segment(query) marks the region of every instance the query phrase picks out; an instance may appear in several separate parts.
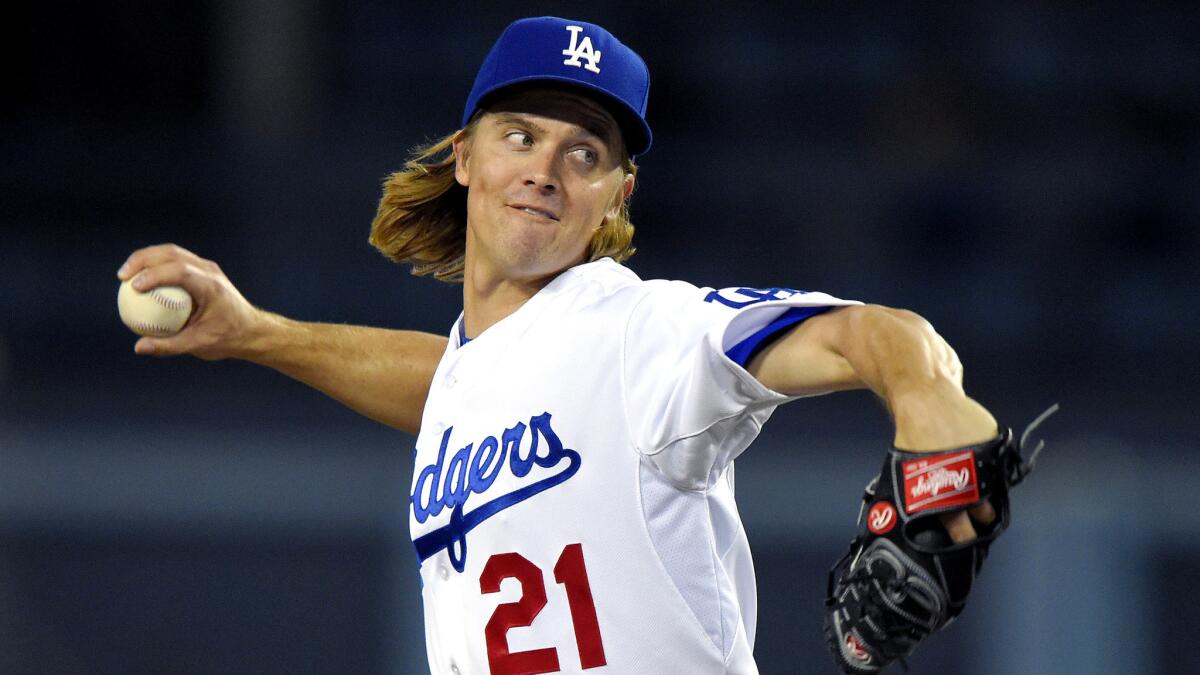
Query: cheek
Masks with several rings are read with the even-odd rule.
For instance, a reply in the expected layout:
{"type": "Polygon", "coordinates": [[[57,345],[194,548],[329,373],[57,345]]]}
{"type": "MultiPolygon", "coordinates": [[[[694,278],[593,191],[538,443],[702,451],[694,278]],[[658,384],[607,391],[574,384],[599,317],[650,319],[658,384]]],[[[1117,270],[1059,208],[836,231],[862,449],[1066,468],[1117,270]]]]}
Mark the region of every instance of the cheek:
{"type": "Polygon", "coordinates": [[[577,206],[575,214],[579,228],[584,234],[588,233],[601,226],[606,212],[606,203],[607,192],[599,186],[590,185],[578,194],[583,198],[577,200],[577,206]]]}
{"type": "Polygon", "coordinates": [[[596,184],[591,202],[593,211],[592,215],[597,225],[601,225],[601,220],[607,215],[612,206],[618,202],[623,183],[619,180],[606,180],[596,184]]]}
{"type": "Polygon", "coordinates": [[[476,226],[485,225],[496,217],[497,213],[496,206],[504,201],[507,187],[504,172],[493,163],[478,162],[471,166],[470,181],[467,194],[468,214],[473,214],[478,221],[476,226]]]}
{"type": "Polygon", "coordinates": [[[499,184],[498,171],[495,161],[490,163],[480,163],[472,167],[471,178],[471,188],[478,193],[483,194],[494,190],[496,185],[499,184]]]}
{"type": "Polygon", "coordinates": [[[470,189],[479,193],[493,193],[506,189],[514,178],[517,168],[508,158],[498,155],[487,148],[479,148],[468,165],[470,180],[470,189]]]}

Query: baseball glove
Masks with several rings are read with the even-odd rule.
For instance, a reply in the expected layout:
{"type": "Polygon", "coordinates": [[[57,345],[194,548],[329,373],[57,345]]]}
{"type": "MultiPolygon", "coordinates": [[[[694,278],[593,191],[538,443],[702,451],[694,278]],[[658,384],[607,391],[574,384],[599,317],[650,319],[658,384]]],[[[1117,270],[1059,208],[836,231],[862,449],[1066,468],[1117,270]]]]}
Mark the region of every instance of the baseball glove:
{"type": "Polygon", "coordinates": [[[825,636],[837,664],[845,674],[877,673],[894,661],[906,657],[926,637],[950,623],[962,610],[991,543],[1009,526],[1008,489],[1020,483],[1032,470],[1044,443],[1040,441],[1026,460],[1021,453],[1034,429],[1059,408],[1055,404],[1032,422],[1018,440],[1009,428],[993,441],[942,452],[910,452],[891,448],[879,475],[867,485],[859,515],[860,534],[852,541],[848,552],[830,569],[824,621],[825,636]],[[992,502],[997,518],[989,525],[976,524],[978,539],[954,545],[937,515],[970,509],[986,500],[992,502]]]}

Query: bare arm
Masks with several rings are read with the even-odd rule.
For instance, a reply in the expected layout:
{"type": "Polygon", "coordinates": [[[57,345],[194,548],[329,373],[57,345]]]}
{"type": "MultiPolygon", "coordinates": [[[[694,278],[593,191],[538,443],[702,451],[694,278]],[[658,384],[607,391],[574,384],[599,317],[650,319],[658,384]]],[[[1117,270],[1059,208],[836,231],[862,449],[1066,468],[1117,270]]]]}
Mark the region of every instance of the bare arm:
{"type": "MultiPolygon", "coordinates": [[[[965,394],[962,385],[962,367],[955,352],[927,321],[912,312],[873,305],[839,308],[807,320],[760,352],[748,365],[747,369],[766,386],[783,393],[798,395],[868,387],[884,401],[895,423],[895,446],[916,451],[931,451],[959,447],[992,439],[999,433],[996,421],[985,408],[965,394]]],[[[946,524],[955,541],[972,539],[976,533],[963,513],[946,524]]],[[[989,522],[995,515],[985,503],[971,513],[978,521],[989,522]]]]}
{"type": "Polygon", "coordinates": [[[117,274],[123,280],[139,275],[140,291],[163,285],[181,285],[192,295],[196,306],[186,328],[177,335],[166,338],[142,338],[135,344],[136,353],[163,356],[189,354],[208,360],[238,358],[268,366],[319,390],[365,416],[410,433],[416,433],[433,374],[446,346],[446,338],[421,332],[295,321],[251,306],[215,263],[170,244],[145,248],[133,253],[117,274]]]}
{"type": "Polygon", "coordinates": [[[446,347],[446,338],[428,333],[358,326],[294,321],[275,314],[266,314],[268,329],[262,332],[262,336],[242,358],[277,370],[326,394],[359,413],[389,426],[414,434],[418,433],[425,402],[436,367],[446,347]]]}

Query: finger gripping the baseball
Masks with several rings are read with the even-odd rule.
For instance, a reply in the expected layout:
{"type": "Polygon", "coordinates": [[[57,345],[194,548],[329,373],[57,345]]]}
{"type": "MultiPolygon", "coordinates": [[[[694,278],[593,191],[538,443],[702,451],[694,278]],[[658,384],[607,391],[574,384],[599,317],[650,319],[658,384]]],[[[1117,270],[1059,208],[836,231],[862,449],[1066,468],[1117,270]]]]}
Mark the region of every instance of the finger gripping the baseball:
{"type": "Polygon", "coordinates": [[[120,286],[118,292],[118,312],[125,325],[141,336],[165,336],[174,334],[180,331],[188,321],[193,308],[192,298],[183,288],[176,286],[162,286],[154,288],[147,292],[141,292],[134,288],[130,281],[125,281],[120,286]]]}
{"type": "Polygon", "coordinates": [[[163,356],[190,354],[208,360],[217,360],[246,354],[255,335],[265,329],[264,313],[249,303],[229,280],[218,264],[173,244],[162,244],[137,250],[126,260],[117,276],[123,279],[123,288],[132,282],[133,287],[121,292],[131,296],[144,294],[149,298],[168,285],[184,289],[191,300],[190,316],[172,324],[138,323],[135,332],[149,337],[135,344],[136,353],[163,356]]]}

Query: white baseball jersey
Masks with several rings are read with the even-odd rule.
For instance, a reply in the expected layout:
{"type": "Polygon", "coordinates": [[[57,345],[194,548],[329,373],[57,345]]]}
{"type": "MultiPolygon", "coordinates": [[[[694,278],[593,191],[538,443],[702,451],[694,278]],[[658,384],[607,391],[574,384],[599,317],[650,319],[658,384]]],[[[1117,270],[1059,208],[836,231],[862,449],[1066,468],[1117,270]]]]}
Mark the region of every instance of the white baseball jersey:
{"type": "Polygon", "coordinates": [[[756,594],[750,552],[733,497],[733,460],[750,444],[777,405],[791,399],[766,388],[740,366],[762,340],[830,306],[853,304],[827,295],[778,288],[713,290],[675,281],[645,281],[608,258],[566,270],[512,314],[463,345],[457,323],[433,380],[417,441],[409,523],[420,566],[430,672],[439,675],[566,673],[677,674],[758,673],[752,657],[756,615],[756,594]]]}

